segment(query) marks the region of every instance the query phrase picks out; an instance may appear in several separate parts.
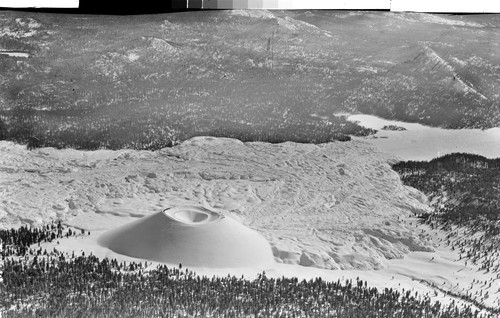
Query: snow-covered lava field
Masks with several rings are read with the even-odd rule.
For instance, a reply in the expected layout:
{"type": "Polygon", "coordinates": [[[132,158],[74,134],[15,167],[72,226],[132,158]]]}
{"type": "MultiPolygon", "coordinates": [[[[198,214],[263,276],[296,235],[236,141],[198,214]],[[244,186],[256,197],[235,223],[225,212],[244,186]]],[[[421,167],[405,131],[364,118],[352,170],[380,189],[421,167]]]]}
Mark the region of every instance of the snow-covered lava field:
{"type": "Polygon", "coordinates": [[[31,151],[11,143],[2,143],[3,193],[1,224],[6,228],[26,223],[37,225],[61,218],[69,224],[88,230],[102,230],[161,211],[169,206],[181,203],[204,204],[223,211],[265,237],[271,245],[277,262],[331,269],[378,269],[384,267],[387,259],[401,258],[410,251],[432,251],[430,243],[411,226],[402,221],[411,214],[427,211],[425,197],[416,191],[400,184],[398,174],[390,169],[389,162],[395,159],[381,153],[374,147],[361,142],[316,145],[285,143],[276,145],[264,143],[243,143],[236,140],[198,137],[174,147],[155,152],[130,150],[86,152],[71,150],[60,151],[47,148],[31,151]]]}
{"type": "Polygon", "coordinates": [[[43,245],[70,253],[75,251],[124,260],[147,260],[151,263],[185,264],[202,274],[225,275],[229,273],[253,277],[264,270],[269,275],[305,278],[322,277],[329,280],[362,278],[374,286],[420,291],[444,303],[463,301],[442,292],[447,291],[457,294],[477,291],[472,298],[489,307],[498,306],[498,282],[494,273],[485,273],[459,259],[458,253],[443,245],[444,235],[418,223],[415,214],[430,212],[426,197],[415,189],[403,185],[398,175],[389,165],[399,160],[364,141],[336,142],[316,145],[291,143],[273,144],[256,142],[244,143],[234,139],[197,137],[176,146],[155,151],[118,150],[81,151],[66,149],[41,148],[29,151],[24,146],[9,142],[0,142],[1,191],[0,224],[5,229],[26,224],[36,226],[62,219],[66,225],[91,232],[89,236],[67,238],[43,245]],[[481,290],[489,290],[489,296],[485,298],[481,290]],[[479,281],[496,283],[480,285],[479,281]]]}
{"type": "MultiPolygon", "coordinates": [[[[295,317],[321,316],[319,310],[331,317],[419,317],[433,309],[444,317],[477,317],[476,309],[492,317],[500,312],[500,254],[499,191],[500,162],[462,156],[469,166],[463,170],[433,169],[443,161],[410,164],[405,160],[429,160],[456,152],[500,158],[500,94],[499,15],[446,15],[360,11],[269,11],[209,10],[133,16],[67,15],[13,11],[0,12],[0,241],[4,270],[0,278],[0,317],[69,317],[134,316],[131,311],[149,307],[156,314],[143,317],[187,316],[187,309],[211,317],[237,317],[235,312],[218,307],[237,303],[251,312],[244,317],[280,316],[295,317]],[[202,277],[228,278],[220,283],[192,283],[194,277],[178,273],[182,266],[202,277]],[[457,213],[442,223],[439,204],[457,213]],[[158,273],[172,280],[153,279],[158,273]],[[166,264],[171,271],[155,271],[166,264]],[[263,279],[262,272],[275,281],[263,279]]],[[[445,159],[454,167],[461,162],[459,156],[445,159]]]]}

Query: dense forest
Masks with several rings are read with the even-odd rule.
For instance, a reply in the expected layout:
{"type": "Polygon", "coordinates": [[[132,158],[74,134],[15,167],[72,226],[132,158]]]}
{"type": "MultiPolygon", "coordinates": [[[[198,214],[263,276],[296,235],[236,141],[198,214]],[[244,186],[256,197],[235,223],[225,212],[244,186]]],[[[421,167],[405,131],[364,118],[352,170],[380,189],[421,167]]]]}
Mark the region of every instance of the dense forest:
{"type": "Polygon", "coordinates": [[[393,169],[399,173],[404,184],[411,186],[423,192],[428,198],[430,203],[434,210],[432,213],[420,215],[422,221],[434,228],[438,228],[447,232],[447,242],[452,248],[460,250],[460,257],[480,265],[482,270],[489,272],[500,272],[500,171],[500,159],[490,159],[477,155],[461,153],[455,153],[440,157],[428,162],[418,162],[414,161],[402,162],[393,165],[393,169]]]}
{"type": "Polygon", "coordinates": [[[351,141],[351,135],[360,136],[366,136],[377,132],[372,129],[363,127],[349,121],[344,117],[334,117],[331,122],[314,119],[307,121],[302,121],[298,119],[291,120],[284,124],[278,120],[268,119],[253,123],[240,123],[235,120],[225,120],[221,119],[209,121],[191,120],[181,117],[173,117],[167,127],[157,114],[144,114],[152,117],[143,118],[136,122],[126,122],[119,125],[110,125],[109,120],[98,115],[91,121],[77,121],[63,129],[46,129],[42,127],[50,121],[43,116],[38,116],[35,121],[27,117],[15,123],[11,123],[9,129],[3,121],[0,110],[0,140],[10,140],[27,145],[29,149],[44,147],[65,148],[71,148],[85,150],[110,149],[116,150],[120,149],[155,150],[170,147],[190,138],[198,136],[207,136],[233,138],[246,142],[258,141],[274,143],[279,143],[289,141],[301,143],[323,143],[335,141],[351,141]]]}
{"type": "Polygon", "coordinates": [[[500,234],[500,228],[497,224],[500,214],[500,159],[488,159],[478,155],[459,153],[454,153],[437,158],[429,162],[418,162],[414,161],[402,162],[393,165],[393,169],[399,173],[404,184],[409,185],[421,191],[428,196],[431,204],[435,209],[435,216],[444,222],[449,222],[456,225],[465,225],[479,231],[484,231],[489,237],[500,234]]]}
{"type": "Polygon", "coordinates": [[[447,317],[451,318],[472,317],[492,317],[497,311],[489,309],[490,315],[480,314],[477,310],[452,302],[448,307],[438,302],[431,302],[429,295],[422,295],[410,290],[379,289],[368,286],[367,282],[358,279],[332,282],[317,279],[300,281],[295,278],[268,278],[264,272],[252,280],[233,276],[213,277],[199,276],[186,268],[159,265],[154,268],[146,262],[118,262],[113,259],[99,259],[92,255],[78,255],[42,249],[39,243],[87,233],[64,228],[59,224],[37,229],[23,228],[0,231],[0,237],[4,247],[2,251],[3,269],[0,285],[0,312],[3,317],[208,317],[406,317],[447,317]]]}
{"type": "Polygon", "coordinates": [[[350,135],[369,135],[369,130],[336,115],[348,113],[372,114],[383,118],[449,128],[489,128],[499,126],[500,116],[498,110],[499,62],[491,41],[499,22],[491,16],[446,17],[376,12],[296,11],[263,11],[211,10],[152,15],[110,16],[84,16],[26,12],[0,12],[0,140],[10,140],[36,147],[46,146],[85,149],[157,149],[200,135],[222,136],[248,141],[280,142],[285,141],[316,143],[348,139],[350,135]],[[23,56],[10,56],[17,51],[23,56]],[[446,34],[436,39],[436,34],[446,34]]]}

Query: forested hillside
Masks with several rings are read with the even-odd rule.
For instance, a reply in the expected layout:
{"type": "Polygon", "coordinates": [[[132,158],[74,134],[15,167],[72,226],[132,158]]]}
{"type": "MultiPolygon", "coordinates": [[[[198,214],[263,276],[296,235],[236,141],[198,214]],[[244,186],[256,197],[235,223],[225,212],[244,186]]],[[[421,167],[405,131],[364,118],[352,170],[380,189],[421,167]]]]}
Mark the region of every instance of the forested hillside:
{"type": "Polygon", "coordinates": [[[455,153],[438,158],[428,162],[419,162],[411,161],[398,163],[392,166],[400,175],[404,184],[414,187],[426,194],[434,210],[433,213],[420,215],[422,220],[433,227],[439,227],[443,230],[448,232],[448,244],[459,249],[463,258],[471,259],[473,263],[481,264],[484,270],[498,272],[500,268],[498,248],[500,244],[500,159],[488,159],[482,156],[462,153],[455,153]]]}
{"type": "Polygon", "coordinates": [[[494,16],[452,16],[404,13],[317,11],[257,11],[220,10],[152,15],[120,16],[64,15],[23,12],[0,12],[0,139],[29,143],[34,147],[48,146],[84,149],[109,148],[158,149],[200,135],[227,137],[248,141],[321,143],[373,133],[337,114],[344,113],[372,114],[385,118],[449,128],[490,128],[500,125],[499,103],[500,63],[495,31],[500,23],[494,16]]]}
{"type": "Polygon", "coordinates": [[[470,306],[465,307],[453,302],[447,306],[439,302],[432,302],[428,294],[423,295],[409,290],[398,291],[391,288],[379,289],[370,286],[361,279],[330,282],[319,278],[301,281],[296,278],[267,278],[264,272],[255,279],[231,276],[209,278],[184,268],[168,267],[164,265],[153,266],[147,262],[119,262],[114,259],[99,259],[95,256],[75,253],[70,255],[55,249],[48,251],[36,246],[41,243],[66,237],[86,235],[67,228],[53,225],[38,229],[0,230],[0,241],[7,246],[2,255],[5,261],[0,284],[0,312],[6,317],[214,317],[388,317],[494,318],[498,310],[478,305],[489,312],[480,313],[478,309],[470,306]]]}
{"type": "Polygon", "coordinates": [[[447,222],[458,225],[468,225],[473,224],[479,226],[473,228],[479,230],[486,230],[493,235],[499,234],[499,228],[495,222],[499,220],[500,210],[500,159],[488,159],[478,155],[457,153],[441,157],[428,162],[400,162],[392,167],[401,175],[404,183],[418,189],[427,195],[439,218],[447,222]]]}

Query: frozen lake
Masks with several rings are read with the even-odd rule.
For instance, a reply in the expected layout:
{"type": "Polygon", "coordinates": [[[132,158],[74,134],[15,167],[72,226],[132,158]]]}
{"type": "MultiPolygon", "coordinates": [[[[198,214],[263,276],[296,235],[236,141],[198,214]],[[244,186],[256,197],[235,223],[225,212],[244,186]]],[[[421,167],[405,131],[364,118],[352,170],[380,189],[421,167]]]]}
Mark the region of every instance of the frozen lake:
{"type": "Polygon", "coordinates": [[[477,129],[464,129],[456,130],[431,127],[415,123],[409,123],[397,121],[387,120],[371,115],[348,115],[348,120],[357,122],[361,125],[370,128],[378,130],[377,134],[366,137],[353,137],[353,139],[360,140],[364,140],[377,146],[382,151],[395,154],[405,160],[428,160],[451,153],[464,152],[476,154],[491,158],[495,158],[500,157],[500,127],[485,130],[477,129]],[[393,125],[406,128],[405,131],[380,130],[387,125],[393,125]]]}
{"type": "Polygon", "coordinates": [[[0,51],[0,55],[5,55],[14,57],[18,57],[27,58],[29,57],[29,53],[24,52],[6,51],[0,51]]]}

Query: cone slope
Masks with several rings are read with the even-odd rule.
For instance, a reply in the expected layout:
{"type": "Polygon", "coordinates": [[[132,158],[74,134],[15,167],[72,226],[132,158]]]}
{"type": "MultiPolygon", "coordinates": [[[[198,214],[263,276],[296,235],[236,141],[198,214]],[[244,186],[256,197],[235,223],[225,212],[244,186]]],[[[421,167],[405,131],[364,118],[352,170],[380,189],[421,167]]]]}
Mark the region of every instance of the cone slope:
{"type": "Polygon", "coordinates": [[[243,267],[269,264],[273,262],[273,257],[269,243],[261,235],[231,218],[201,206],[184,206],[170,208],[163,211],[119,227],[103,234],[99,239],[99,243],[117,253],[125,255],[154,261],[200,267],[243,267]]]}

